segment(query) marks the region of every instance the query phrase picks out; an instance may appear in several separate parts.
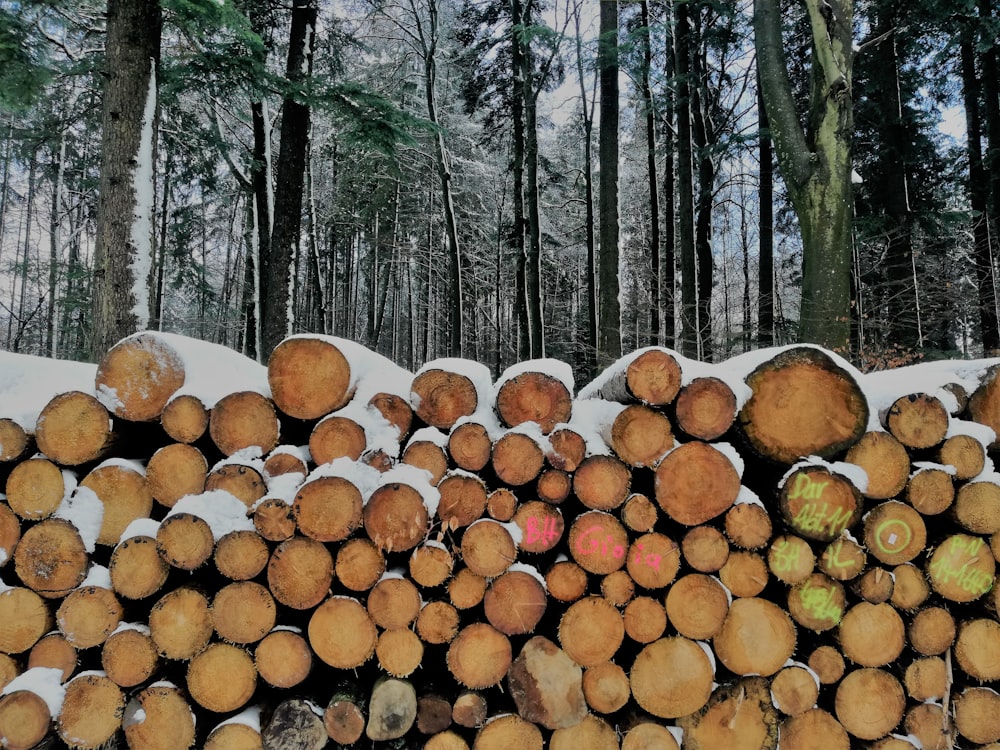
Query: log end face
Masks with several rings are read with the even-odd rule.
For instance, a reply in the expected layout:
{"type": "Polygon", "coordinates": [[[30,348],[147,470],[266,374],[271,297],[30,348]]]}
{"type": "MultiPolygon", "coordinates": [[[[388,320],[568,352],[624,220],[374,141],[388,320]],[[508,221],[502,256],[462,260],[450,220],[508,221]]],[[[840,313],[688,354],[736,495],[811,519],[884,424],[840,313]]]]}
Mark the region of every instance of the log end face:
{"type": "Polygon", "coordinates": [[[577,725],[587,715],[588,709],[582,686],[583,670],[561,649],[553,642],[541,636],[535,636],[528,641],[509,669],[507,676],[511,692],[521,718],[552,730],[577,725]]]}
{"type": "Polygon", "coordinates": [[[142,422],[152,421],[160,416],[168,400],[185,383],[185,371],[184,364],[178,352],[154,333],[146,332],[124,339],[111,348],[98,363],[95,381],[96,391],[105,405],[117,416],[131,421],[142,422]]]}
{"type": "Polygon", "coordinates": [[[343,406],[350,399],[351,379],[351,366],[342,352],[333,344],[320,338],[294,337],[282,341],[274,350],[268,359],[267,372],[268,381],[274,403],[281,412],[297,419],[317,419],[343,406]]]}

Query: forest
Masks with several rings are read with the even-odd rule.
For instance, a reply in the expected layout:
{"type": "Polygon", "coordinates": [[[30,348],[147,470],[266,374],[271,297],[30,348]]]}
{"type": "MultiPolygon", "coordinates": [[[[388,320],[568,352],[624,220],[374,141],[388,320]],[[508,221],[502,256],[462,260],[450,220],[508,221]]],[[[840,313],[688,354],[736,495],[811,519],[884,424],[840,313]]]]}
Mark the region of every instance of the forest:
{"type": "Polygon", "coordinates": [[[0,347],[16,352],[95,362],[118,339],[144,328],[179,333],[230,346],[262,362],[286,335],[306,331],[349,337],[412,371],[438,356],[474,358],[497,372],[525,358],[561,358],[584,380],[629,350],[657,344],[708,362],[760,347],[804,341],[831,347],[867,371],[927,358],[984,356],[1000,350],[996,294],[1000,189],[1000,111],[996,51],[998,19],[996,0],[290,0],[1,0],[0,5],[0,347]]]}

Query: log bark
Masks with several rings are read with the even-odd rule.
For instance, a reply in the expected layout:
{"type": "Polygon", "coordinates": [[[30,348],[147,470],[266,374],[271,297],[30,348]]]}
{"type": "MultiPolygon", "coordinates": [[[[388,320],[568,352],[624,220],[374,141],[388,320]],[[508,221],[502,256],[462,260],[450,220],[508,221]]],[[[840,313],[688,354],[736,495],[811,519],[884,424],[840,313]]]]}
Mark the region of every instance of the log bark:
{"type": "Polygon", "coordinates": [[[402,680],[389,678],[377,681],[372,690],[369,703],[368,720],[365,731],[367,737],[373,741],[388,741],[403,737],[415,723],[417,712],[417,696],[412,684],[402,680]]]}

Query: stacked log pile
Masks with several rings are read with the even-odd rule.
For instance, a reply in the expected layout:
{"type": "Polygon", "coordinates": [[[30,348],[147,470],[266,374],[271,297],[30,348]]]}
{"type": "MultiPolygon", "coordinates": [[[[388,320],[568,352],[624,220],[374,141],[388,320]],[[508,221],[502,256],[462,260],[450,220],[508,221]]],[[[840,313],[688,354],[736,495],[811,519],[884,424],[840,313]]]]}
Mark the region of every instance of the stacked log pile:
{"type": "Polygon", "coordinates": [[[657,347],[633,352],[576,393],[568,366],[548,359],[520,363],[494,380],[486,366],[463,360],[437,359],[412,374],[352,342],[325,336],[291,336],[263,367],[219,346],[147,331],[119,342],[96,367],[0,354],[0,747],[291,749],[334,747],[717,749],[872,747],[887,750],[1000,747],[1000,599],[994,584],[1000,549],[1000,479],[990,458],[1000,427],[1000,361],[948,362],[864,376],[831,352],[812,347],[767,350],[709,366],[657,347]]]}

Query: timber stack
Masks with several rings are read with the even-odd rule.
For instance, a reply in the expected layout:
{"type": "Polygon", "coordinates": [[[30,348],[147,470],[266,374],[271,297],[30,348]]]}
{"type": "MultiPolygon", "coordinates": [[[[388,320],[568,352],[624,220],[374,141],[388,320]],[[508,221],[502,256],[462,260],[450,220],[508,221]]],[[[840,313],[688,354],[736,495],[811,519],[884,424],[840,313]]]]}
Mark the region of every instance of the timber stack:
{"type": "Polygon", "coordinates": [[[1000,360],[951,361],[864,375],[832,352],[805,346],[760,351],[710,366],[655,347],[625,356],[577,393],[569,366],[549,359],[520,363],[495,378],[484,365],[460,359],[434,359],[413,374],[351,341],[316,334],[288,337],[263,366],[216,345],[148,331],[121,341],[95,366],[0,354],[0,747],[317,749],[327,747],[729,749],[877,748],[883,750],[1000,749],[1000,598],[994,585],[1000,550],[1000,477],[992,464],[1000,426],[1000,360]]]}

